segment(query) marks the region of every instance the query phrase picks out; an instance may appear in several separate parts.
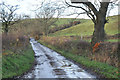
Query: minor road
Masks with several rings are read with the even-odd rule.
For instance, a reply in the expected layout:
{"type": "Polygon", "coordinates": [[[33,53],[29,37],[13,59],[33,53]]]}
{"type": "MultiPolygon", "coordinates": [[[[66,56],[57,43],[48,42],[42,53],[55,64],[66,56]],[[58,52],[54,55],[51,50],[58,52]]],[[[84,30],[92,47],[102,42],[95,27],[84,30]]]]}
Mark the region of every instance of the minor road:
{"type": "Polygon", "coordinates": [[[90,73],[87,72],[83,69],[79,67],[75,64],[72,62],[68,60],[64,57],[62,56],[58,53],[42,45],[36,41],[32,38],[31,38],[30,42],[35,53],[35,55],[37,63],[32,71],[23,76],[25,78],[96,78],[95,76],[90,74],[90,73]]]}

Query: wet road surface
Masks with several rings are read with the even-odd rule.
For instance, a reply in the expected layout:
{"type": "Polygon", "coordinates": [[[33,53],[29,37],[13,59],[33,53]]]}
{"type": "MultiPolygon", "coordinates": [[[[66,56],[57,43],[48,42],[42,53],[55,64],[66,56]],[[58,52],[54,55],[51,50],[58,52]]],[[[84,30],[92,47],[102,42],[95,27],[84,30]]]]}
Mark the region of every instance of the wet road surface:
{"type": "Polygon", "coordinates": [[[97,78],[93,75],[92,75],[76,65],[72,62],[68,60],[67,59],[56,52],[42,45],[33,39],[31,39],[30,42],[35,53],[35,56],[37,63],[32,71],[23,76],[23,78],[97,78]]]}

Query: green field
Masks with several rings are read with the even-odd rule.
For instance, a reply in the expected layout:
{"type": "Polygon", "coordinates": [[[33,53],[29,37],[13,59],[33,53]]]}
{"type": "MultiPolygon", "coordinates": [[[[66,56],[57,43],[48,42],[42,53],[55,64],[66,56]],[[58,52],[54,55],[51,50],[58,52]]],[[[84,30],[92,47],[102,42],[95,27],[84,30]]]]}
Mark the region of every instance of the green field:
{"type": "MultiPolygon", "coordinates": [[[[94,27],[92,26],[94,26],[92,21],[87,19],[88,20],[83,19],[83,21],[81,18],[80,22],[81,20],[81,24],[77,25],[74,26],[60,31],[55,32],[54,34],[50,34],[50,36],[89,36],[93,34],[94,27]]],[[[110,22],[106,24],[105,27],[105,31],[108,35],[112,35],[120,33],[118,30],[118,25],[119,21],[118,23],[118,17],[120,17],[120,15],[118,16],[114,16],[108,17],[109,21],[110,22]]]]}
{"type": "Polygon", "coordinates": [[[86,22],[86,19],[81,19],[69,18],[59,18],[57,22],[55,24],[59,26],[64,24],[68,24],[66,23],[72,22],[76,20],[80,20],[82,23],[86,22]]]}
{"type": "Polygon", "coordinates": [[[24,51],[21,51],[24,53],[15,53],[11,51],[8,51],[8,50],[4,52],[9,54],[7,55],[3,55],[2,58],[2,78],[12,78],[14,76],[19,76],[30,69],[32,66],[34,62],[34,53],[32,49],[33,48],[29,48],[24,51]]]}

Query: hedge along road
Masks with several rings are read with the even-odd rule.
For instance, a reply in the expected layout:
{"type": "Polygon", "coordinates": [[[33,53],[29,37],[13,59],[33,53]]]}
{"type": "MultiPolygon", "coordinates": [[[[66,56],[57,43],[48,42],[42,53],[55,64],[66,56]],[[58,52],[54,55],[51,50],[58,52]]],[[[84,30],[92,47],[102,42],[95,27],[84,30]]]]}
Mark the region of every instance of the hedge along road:
{"type": "Polygon", "coordinates": [[[56,52],[42,45],[36,41],[32,38],[31,37],[30,42],[35,53],[35,54],[37,65],[35,65],[34,69],[23,76],[23,78],[96,78],[96,76],[92,75],[76,65],[72,62],[68,60],[67,59],[56,52]]]}

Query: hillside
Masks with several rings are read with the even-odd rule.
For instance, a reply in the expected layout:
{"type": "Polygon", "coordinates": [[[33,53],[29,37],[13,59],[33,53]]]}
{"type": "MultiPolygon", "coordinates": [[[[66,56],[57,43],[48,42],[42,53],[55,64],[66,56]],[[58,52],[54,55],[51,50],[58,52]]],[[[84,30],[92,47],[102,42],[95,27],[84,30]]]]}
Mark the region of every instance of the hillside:
{"type": "MultiPolygon", "coordinates": [[[[36,19],[26,19],[22,20],[17,23],[13,25],[12,26],[11,30],[13,30],[10,32],[13,32],[15,28],[19,31],[20,30],[22,29],[25,33],[34,31],[37,32],[42,33],[43,32],[42,28],[43,30],[43,26],[41,25],[41,21],[39,19],[35,18],[36,19]],[[26,30],[27,28],[27,32],[26,30]]],[[[69,18],[59,18],[53,25],[49,27],[49,29],[56,28],[54,27],[58,28],[62,26],[65,27],[62,25],[66,24],[70,24],[68,23],[72,22],[76,20],[80,20],[79,19],[69,18]]],[[[86,20],[82,20],[83,22],[86,20]]],[[[15,31],[16,31],[16,30],[15,29],[15,31]]]]}
{"type": "MultiPolygon", "coordinates": [[[[94,31],[93,26],[93,22],[92,21],[87,19],[88,20],[80,20],[81,22],[81,24],[76,25],[72,27],[59,31],[58,31],[53,34],[49,34],[52,36],[82,36],[80,35],[85,36],[89,36],[93,34],[93,29],[94,31]]],[[[106,24],[105,27],[105,31],[108,35],[112,35],[120,33],[119,31],[118,33],[118,22],[119,24],[118,20],[118,16],[119,16],[120,16],[120,15],[117,16],[114,16],[108,17],[109,21],[110,22],[106,24]]]]}

